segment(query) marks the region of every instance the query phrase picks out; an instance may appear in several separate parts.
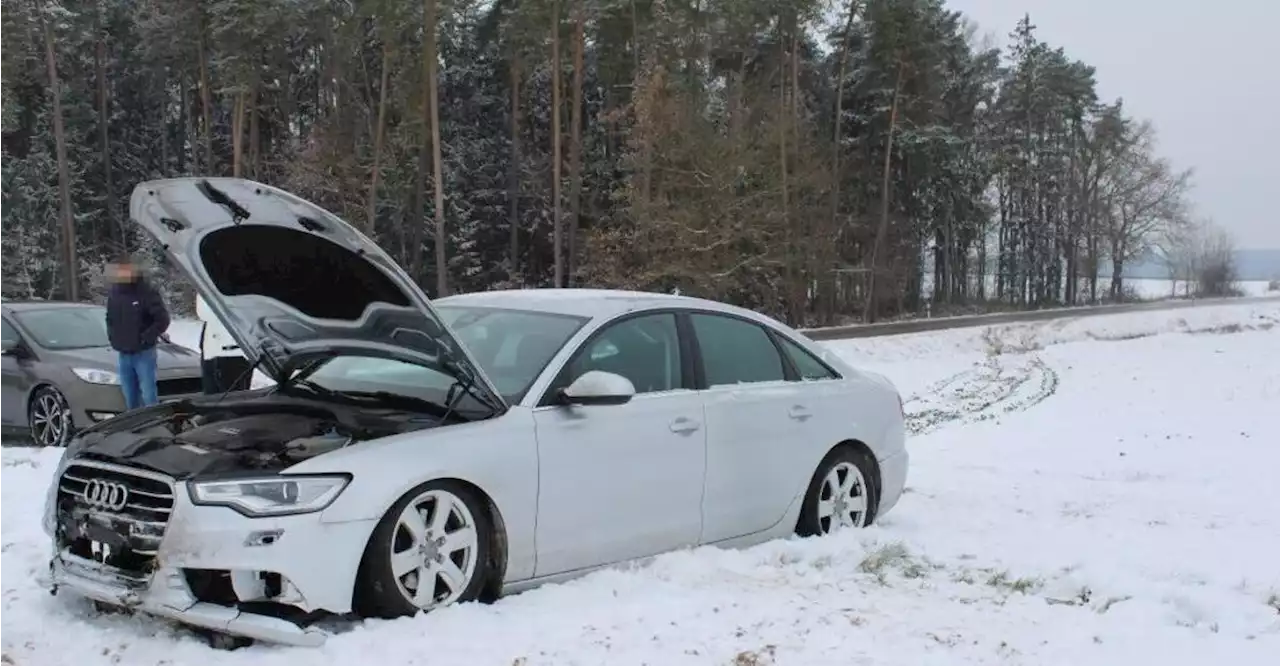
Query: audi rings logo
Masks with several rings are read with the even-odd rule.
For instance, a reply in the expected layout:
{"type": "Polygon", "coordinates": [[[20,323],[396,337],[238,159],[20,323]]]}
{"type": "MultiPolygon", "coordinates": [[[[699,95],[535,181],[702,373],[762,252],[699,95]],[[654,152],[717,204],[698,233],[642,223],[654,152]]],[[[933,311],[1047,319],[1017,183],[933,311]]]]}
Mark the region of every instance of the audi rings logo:
{"type": "Polygon", "coordinates": [[[82,494],[83,499],[92,507],[117,511],[125,507],[129,496],[129,492],[126,486],[117,482],[104,481],[100,479],[92,479],[87,482],[82,494]]]}

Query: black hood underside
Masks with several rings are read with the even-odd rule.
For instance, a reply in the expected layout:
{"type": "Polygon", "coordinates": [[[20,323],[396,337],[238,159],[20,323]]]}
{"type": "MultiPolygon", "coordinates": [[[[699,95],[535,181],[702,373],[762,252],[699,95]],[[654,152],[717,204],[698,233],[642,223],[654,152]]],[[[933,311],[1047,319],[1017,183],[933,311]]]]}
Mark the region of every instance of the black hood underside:
{"type": "Polygon", "coordinates": [[[136,186],[130,200],[130,217],[155,237],[171,260],[190,279],[216,317],[239,344],[246,357],[280,384],[289,379],[298,365],[327,354],[347,352],[394,359],[438,370],[466,382],[495,413],[507,407],[492,383],[447,328],[418,285],[391,256],[358,229],[318,206],[279,188],[239,178],[177,178],[144,182],[136,186]]]}

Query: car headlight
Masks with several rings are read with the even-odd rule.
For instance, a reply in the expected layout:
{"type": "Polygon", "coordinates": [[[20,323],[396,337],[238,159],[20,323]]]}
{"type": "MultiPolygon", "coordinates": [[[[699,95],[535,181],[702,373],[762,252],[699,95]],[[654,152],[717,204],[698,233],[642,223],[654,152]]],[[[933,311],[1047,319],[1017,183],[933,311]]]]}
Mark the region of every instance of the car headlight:
{"type": "Polygon", "coordinates": [[[110,385],[119,385],[119,380],[117,373],[106,370],[91,368],[72,368],[72,372],[81,380],[91,384],[110,385]]]}
{"type": "Polygon", "coordinates": [[[334,501],[351,480],[349,475],[324,475],[320,476],[278,476],[209,481],[192,481],[187,484],[192,503],[200,505],[229,507],[249,517],[265,517],[309,513],[322,510],[334,501]]]}

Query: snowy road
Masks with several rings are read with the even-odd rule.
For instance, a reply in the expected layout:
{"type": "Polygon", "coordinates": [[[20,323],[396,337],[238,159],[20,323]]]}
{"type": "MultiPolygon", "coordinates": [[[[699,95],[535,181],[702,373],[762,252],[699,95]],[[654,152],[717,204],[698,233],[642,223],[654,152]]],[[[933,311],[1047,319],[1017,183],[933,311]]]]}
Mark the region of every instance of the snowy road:
{"type": "Polygon", "coordinates": [[[1134,314],[832,343],[837,352],[894,378],[909,401],[913,461],[908,494],[885,522],[858,535],[776,542],[745,551],[702,549],[663,556],[645,566],[599,574],[484,605],[456,607],[411,620],[366,623],[334,637],[319,650],[257,647],[230,653],[212,651],[201,641],[155,620],[95,615],[84,602],[50,595],[35,582],[48,555],[37,512],[58,452],[29,449],[3,449],[2,518],[3,664],[26,666],[121,664],[132,666],[347,666],[373,660],[386,664],[594,666],[712,664],[925,664],[1223,664],[1261,666],[1280,656],[1280,487],[1273,482],[1280,460],[1275,413],[1280,401],[1280,305],[1236,305],[1175,312],[1134,314]]]}

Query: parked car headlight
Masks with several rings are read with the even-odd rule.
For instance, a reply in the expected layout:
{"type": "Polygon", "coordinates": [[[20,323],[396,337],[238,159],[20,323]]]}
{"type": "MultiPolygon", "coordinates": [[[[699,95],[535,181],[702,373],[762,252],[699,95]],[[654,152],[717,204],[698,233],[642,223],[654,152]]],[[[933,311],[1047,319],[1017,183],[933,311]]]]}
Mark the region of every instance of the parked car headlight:
{"type": "Polygon", "coordinates": [[[332,503],[345,488],[351,479],[349,475],[325,475],[321,476],[279,476],[210,481],[192,481],[188,483],[189,494],[193,503],[198,505],[225,506],[251,517],[280,516],[315,512],[322,510],[332,503]]]}
{"type": "Polygon", "coordinates": [[[106,370],[91,368],[72,368],[72,372],[81,380],[91,384],[110,385],[119,385],[119,380],[117,373],[106,370]]]}

